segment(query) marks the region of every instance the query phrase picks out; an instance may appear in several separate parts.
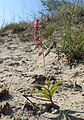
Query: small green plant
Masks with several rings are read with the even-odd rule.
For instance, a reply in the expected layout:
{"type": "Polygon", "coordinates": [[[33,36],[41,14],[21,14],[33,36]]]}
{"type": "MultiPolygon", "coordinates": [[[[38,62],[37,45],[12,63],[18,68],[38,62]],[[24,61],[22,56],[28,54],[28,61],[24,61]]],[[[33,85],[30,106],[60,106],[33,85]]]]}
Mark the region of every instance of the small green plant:
{"type": "Polygon", "coordinates": [[[22,120],[20,116],[17,118],[14,117],[14,120],[22,120]]]}
{"type": "Polygon", "coordinates": [[[58,112],[57,110],[56,116],[56,120],[67,120],[69,117],[70,111],[68,110],[59,110],[58,112]]]}
{"type": "Polygon", "coordinates": [[[47,84],[46,85],[36,84],[35,83],[35,87],[41,87],[41,90],[36,90],[32,93],[35,94],[39,94],[40,92],[40,96],[46,98],[50,101],[52,105],[54,104],[53,100],[53,96],[59,89],[63,87],[63,82],[65,81],[61,80],[59,81],[54,84],[51,84],[50,80],[51,78],[50,76],[48,80],[47,79],[47,84]]]}

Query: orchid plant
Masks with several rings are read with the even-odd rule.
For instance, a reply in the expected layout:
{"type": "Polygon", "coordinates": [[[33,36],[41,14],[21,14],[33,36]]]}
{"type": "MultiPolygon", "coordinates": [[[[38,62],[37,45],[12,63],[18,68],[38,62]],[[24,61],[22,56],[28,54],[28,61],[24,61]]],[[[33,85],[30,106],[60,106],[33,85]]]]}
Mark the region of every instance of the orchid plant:
{"type": "Polygon", "coordinates": [[[39,94],[40,92],[41,97],[47,98],[51,104],[52,106],[54,104],[52,99],[54,94],[55,94],[55,92],[59,90],[61,87],[62,89],[63,83],[65,81],[61,80],[59,81],[54,84],[51,84],[50,79],[51,81],[51,77],[48,77],[46,73],[45,62],[44,50],[41,38],[40,31],[41,26],[39,20],[36,20],[34,24],[34,38],[37,44],[36,43],[36,48],[41,47],[42,50],[39,52],[38,56],[44,55],[43,56],[43,61],[44,65],[45,75],[47,82],[46,80],[47,84],[46,85],[36,84],[34,85],[37,87],[41,87],[41,90],[36,90],[33,92],[31,93],[34,94],[39,94]]]}

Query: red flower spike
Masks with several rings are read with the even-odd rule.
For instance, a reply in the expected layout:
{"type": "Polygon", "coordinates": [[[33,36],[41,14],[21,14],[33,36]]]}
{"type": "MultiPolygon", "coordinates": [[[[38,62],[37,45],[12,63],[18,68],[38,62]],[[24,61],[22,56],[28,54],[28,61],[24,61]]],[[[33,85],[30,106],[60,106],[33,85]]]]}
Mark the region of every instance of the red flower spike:
{"type": "Polygon", "coordinates": [[[43,65],[45,73],[45,77],[46,75],[46,71],[45,64],[44,51],[42,43],[43,42],[39,39],[41,38],[40,34],[40,30],[41,26],[39,20],[36,20],[34,23],[34,38],[37,43],[38,44],[34,47],[37,48],[40,46],[42,50],[42,51],[38,53],[38,57],[42,55],[43,55],[42,58],[43,56],[43,61],[44,65],[43,65]]]}

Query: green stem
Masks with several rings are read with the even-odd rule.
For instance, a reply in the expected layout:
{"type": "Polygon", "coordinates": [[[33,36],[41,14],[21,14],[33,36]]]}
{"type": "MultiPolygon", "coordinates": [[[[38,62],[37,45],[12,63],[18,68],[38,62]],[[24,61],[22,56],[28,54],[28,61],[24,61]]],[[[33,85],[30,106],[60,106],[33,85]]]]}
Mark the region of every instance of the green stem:
{"type": "Polygon", "coordinates": [[[44,50],[43,46],[42,46],[43,58],[43,64],[45,75],[46,79],[47,77],[46,68],[45,61],[44,50]]]}

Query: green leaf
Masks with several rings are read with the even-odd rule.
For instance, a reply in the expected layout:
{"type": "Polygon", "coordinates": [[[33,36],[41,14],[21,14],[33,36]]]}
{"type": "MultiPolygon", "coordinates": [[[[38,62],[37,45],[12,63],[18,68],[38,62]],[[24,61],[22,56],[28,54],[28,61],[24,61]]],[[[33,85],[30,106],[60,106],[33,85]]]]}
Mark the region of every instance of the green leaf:
{"type": "Polygon", "coordinates": [[[51,99],[50,95],[41,95],[41,97],[46,98],[49,100],[51,99]]]}
{"type": "Polygon", "coordinates": [[[61,80],[57,82],[53,85],[52,86],[50,90],[50,91],[60,84],[61,83],[66,82],[63,80],[61,80]]]}
{"type": "Polygon", "coordinates": [[[48,94],[50,93],[45,90],[35,90],[35,91],[31,93],[33,94],[37,94],[38,93],[46,95],[50,95],[48,94]]]}
{"type": "Polygon", "coordinates": [[[62,88],[63,85],[59,85],[65,81],[63,80],[61,80],[57,82],[51,87],[50,91],[51,95],[52,95],[61,88],[62,88]]]}
{"type": "Polygon", "coordinates": [[[38,93],[43,94],[39,96],[46,98],[50,100],[50,93],[48,91],[44,90],[37,90],[31,93],[33,94],[37,94],[38,93]]]}
{"type": "Polygon", "coordinates": [[[59,85],[61,86],[58,86],[54,88],[50,91],[51,95],[52,96],[53,96],[55,92],[59,90],[61,88],[62,88],[63,85],[59,85]]]}
{"type": "Polygon", "coordinates": [[[48,88],[44,85],[39,84],[35,84],[34,86],[43,88],[48,91],[48,88]]]}

